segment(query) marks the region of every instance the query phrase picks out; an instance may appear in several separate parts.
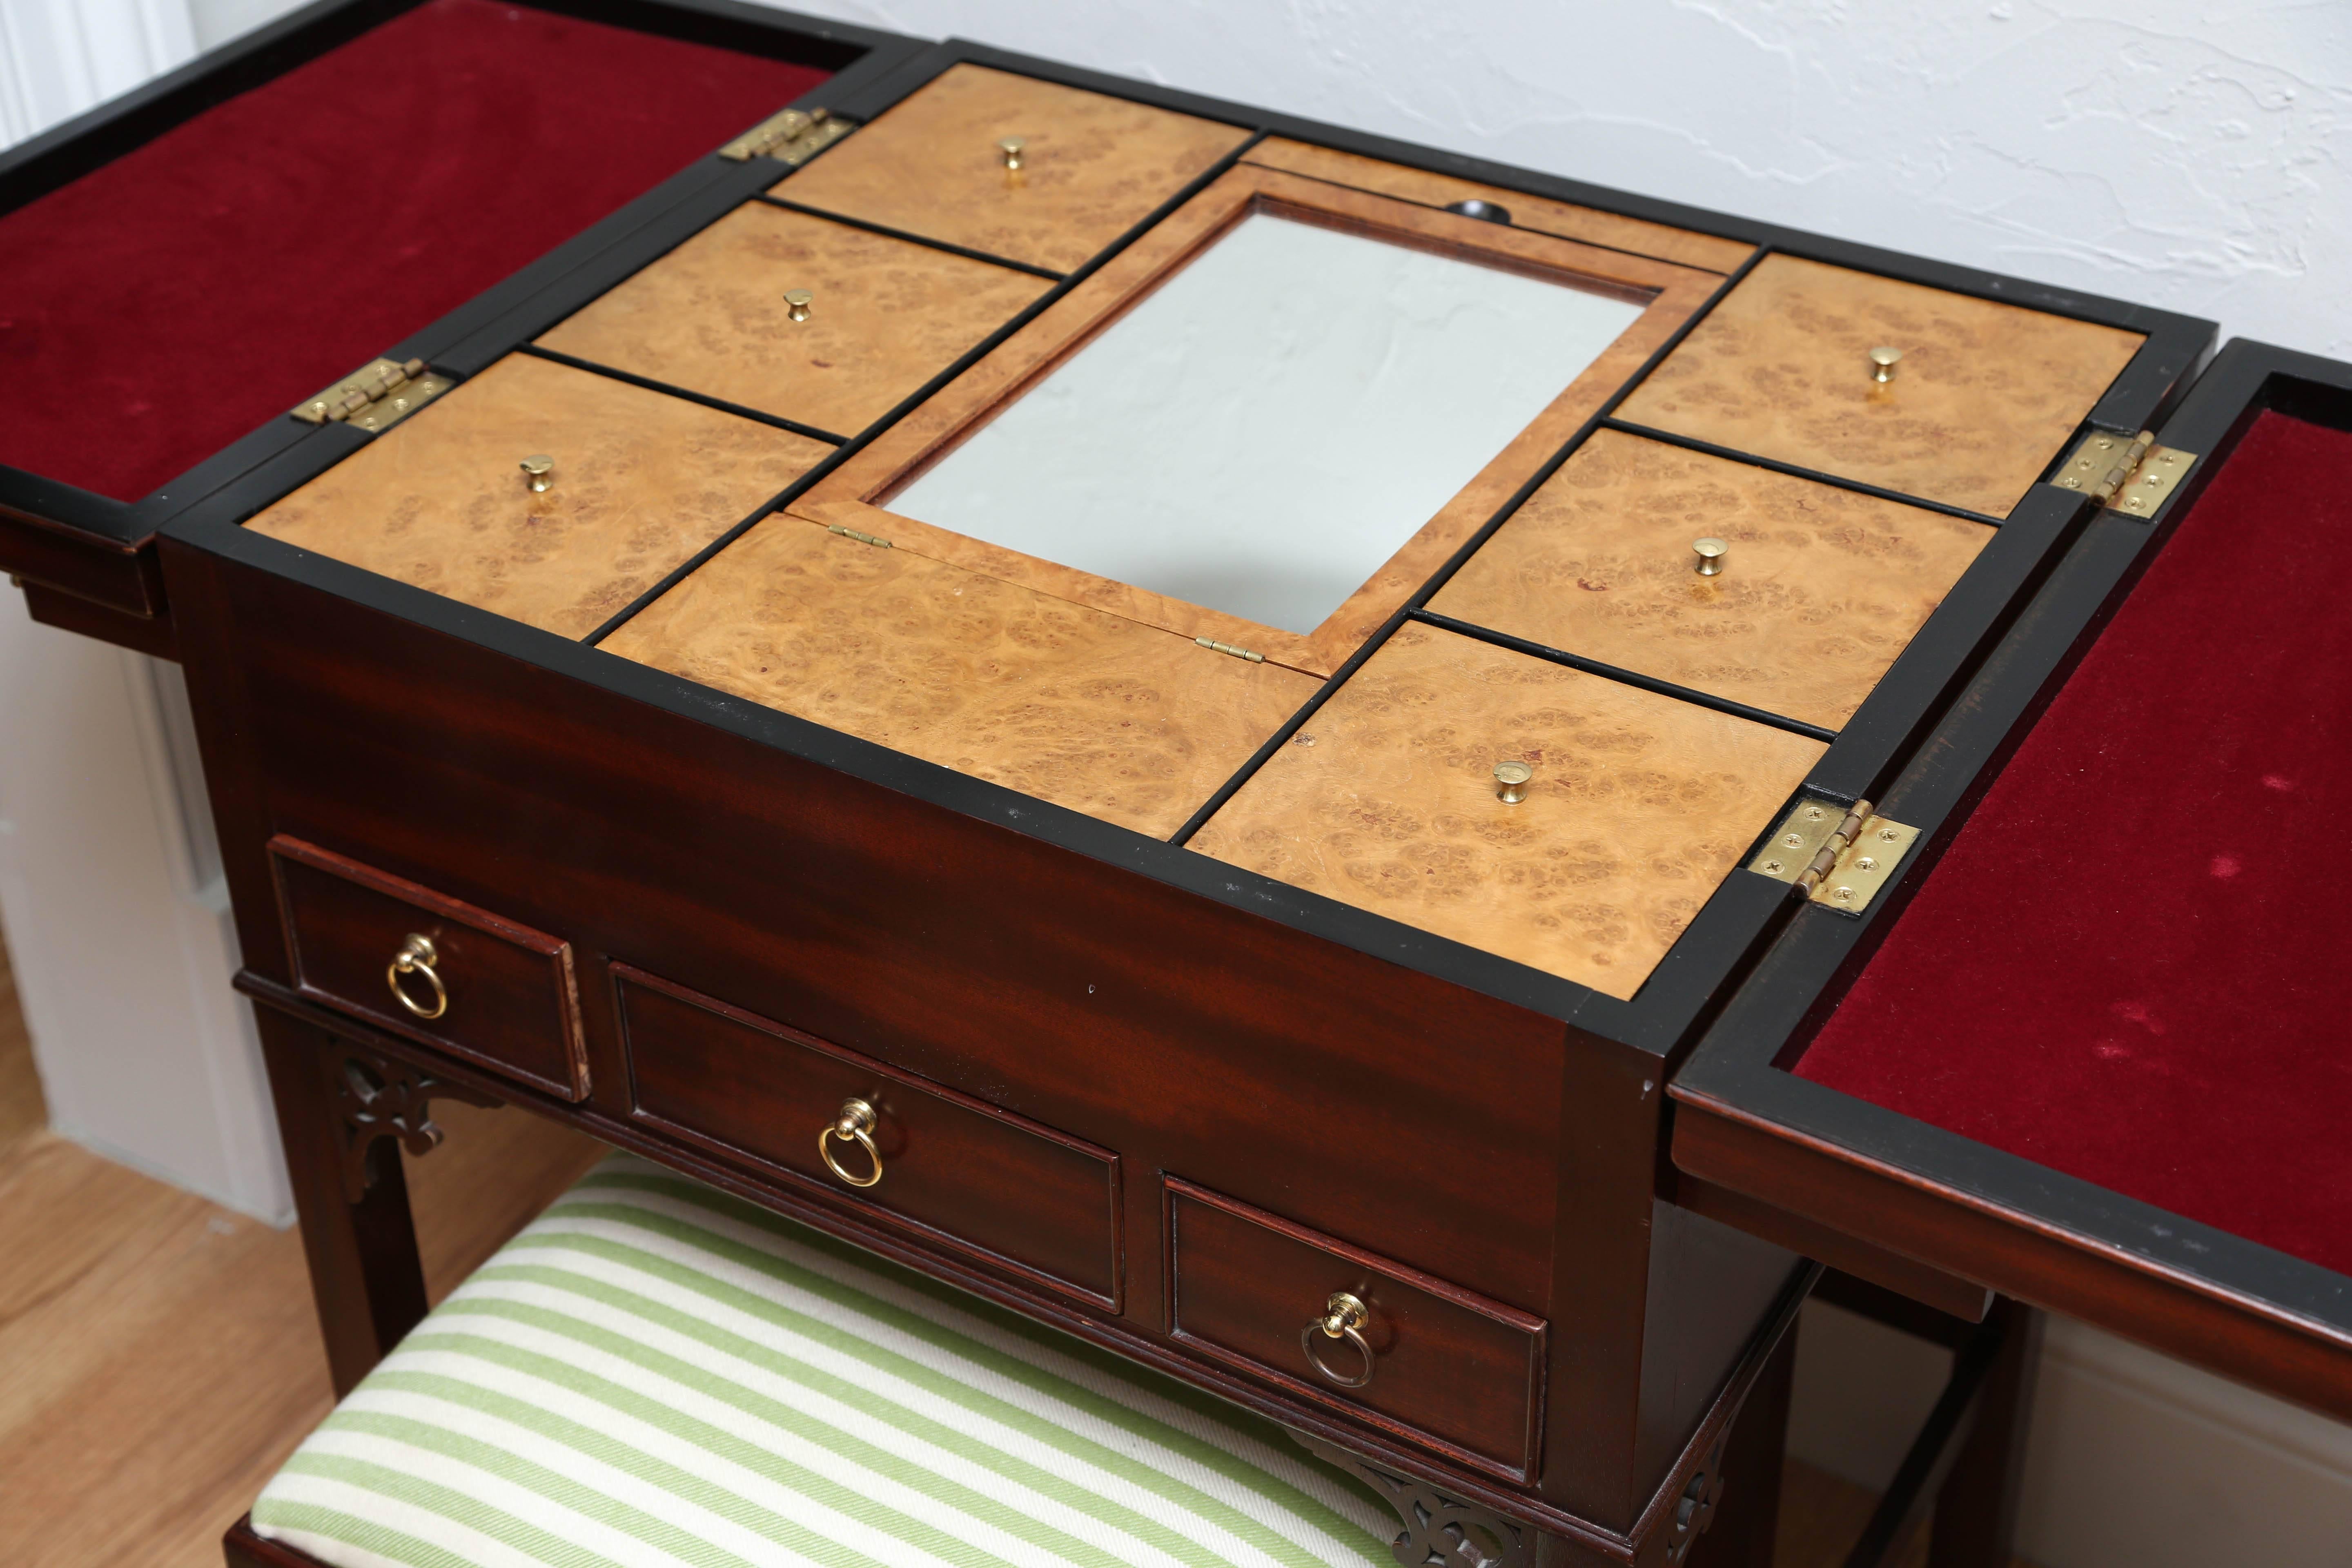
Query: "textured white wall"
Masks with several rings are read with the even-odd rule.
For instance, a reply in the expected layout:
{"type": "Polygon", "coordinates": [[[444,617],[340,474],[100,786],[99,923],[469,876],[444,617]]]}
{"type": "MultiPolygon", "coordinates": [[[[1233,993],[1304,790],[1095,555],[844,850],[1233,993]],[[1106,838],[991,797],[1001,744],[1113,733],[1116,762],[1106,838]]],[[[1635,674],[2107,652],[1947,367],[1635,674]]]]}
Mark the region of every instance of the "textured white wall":
{"type": "Polygon", "coordinates": [[[958,35],[1544,171],[2215,318],[2226,331],[2340,357],[2352,353],[2352,6],[2342,0],[1452,0],[1439,5],[1388,0],[1129,0],[1077,5],[1060,0],[803,0],[796,8],[931,37],[958,35]]]}

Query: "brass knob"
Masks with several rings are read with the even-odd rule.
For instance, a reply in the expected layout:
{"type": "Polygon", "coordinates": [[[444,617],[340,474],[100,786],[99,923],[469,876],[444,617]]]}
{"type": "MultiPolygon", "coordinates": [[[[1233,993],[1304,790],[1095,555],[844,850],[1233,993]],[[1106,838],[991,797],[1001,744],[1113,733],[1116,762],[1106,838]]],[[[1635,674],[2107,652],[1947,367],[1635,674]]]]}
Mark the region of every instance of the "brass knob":
{"type": "Polygon", "coordinates": [[[813,293],[807,289],[796,289],[785,291],[783,299],[788,307],[789,319],[796,322],[804,321],[810,319],[810,307],[813,302],[813,293]]]}
{"type": "Polygon", "coordinates": [[[1896,366],[1903,357],[1902,350],[1890,346],[1881,346],[1869,351],[1868,359],[1873,367],[1872,378],[1874,384],[1883,385],[1891,382],[1894,378],[1896,366]]]}
{"type": "Polygon", "coordinates": [[[1696,558],[1695,570],[1697,575],[1712,577],[1722,573],[1724,559],[1727,553],[1727,543],[1722,538],[1706,537],[1694,541],[1691,548],[1696,558]]]}
{"type": "Polygon", "coordinates": [[[428,936],[411,932],[386,969],[387,984],[397,1002],[415,1017],[428,1021],[441,1017],[447,1011],[448,994],[436,970],[437,948],[428,936]],[[433,999],[430,1007],[417,1001],[403,984],[403,977],[412,974],[421,975],[431,990],[433,999]]]}
{"type": "Polygon", "coordinates": [[[1009,171],[1020,171],[1024,166],[1024,156],[1025,150],[1025,139],[1018,136],[1009,136],[1000,140],[996,144],[1004,168],[1009,171]]]}
{"type": "Polygon", "coordinates": [[[1502,803],[1517,805],[1526,797],[1526,787],[1532,778],[1533,769],[1524,762],[1507,761],[1495,764],[1493,774],[1497,785],[1497,797],[1502,803]]]}
{"type": "Polygon", "coordinates": [[[529,456],[520,461],[520,467],[526,479],[529,489],[535,493],[544,493],[552,488],[552,458],[545,454],[529,456]]]}
{"type": "Polygon", "coordinates": [[[1360,1330],[1369,1320],[1369,1307],[1359,1298],[1348,1292],[1335,1292],[1327,1299],[1325,1313],[1302,1329],[1301,1342],[1304,1354],[1317,1372],[1336,1385],[1359,1389],[1370,1382],[1375,1369],[1374,1352],[1360,1330]],[[1348,1375],[1324,1360],[1325,1342],[1344,1340],[1354,1347],[1362,1369],[1355,1375],[1348,1375]]]}
{"type": "Polygon", "coordinates": [[[824,1164],[838,1178],[853,1187],[869,1188],[878,1184],[883,1174],[883,1160],[870,1133],[879,1121],[876,1108],[866,1100],[854,1098],[845,1100],[835,1121],[819,1131],[818,1147],[824,1164]],[[862,1146],[870,1163],[870,1173],[861,1176],[854,1174],[838,1162],[832,1146],[835,1142],[862,1146]]]}

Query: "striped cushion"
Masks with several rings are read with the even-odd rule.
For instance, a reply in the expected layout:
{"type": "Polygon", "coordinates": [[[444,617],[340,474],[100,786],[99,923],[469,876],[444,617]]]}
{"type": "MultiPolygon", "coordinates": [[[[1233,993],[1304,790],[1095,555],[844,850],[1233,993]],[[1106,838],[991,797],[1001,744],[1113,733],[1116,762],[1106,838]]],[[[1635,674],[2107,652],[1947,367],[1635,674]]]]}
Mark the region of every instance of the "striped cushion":
{"type": "Polygon", "coordinates": [[[808,1563],[828,1568],[1389,1568],[1394,1518],[1351,1478],[1307,1456],[1270,1424],[1117,1357],[631,1157],[600,1164],[435,1310],[294,1454],[254,1507],[254,1529],[331,1564],[431,1568],[709,1568],[808,1563]]]}

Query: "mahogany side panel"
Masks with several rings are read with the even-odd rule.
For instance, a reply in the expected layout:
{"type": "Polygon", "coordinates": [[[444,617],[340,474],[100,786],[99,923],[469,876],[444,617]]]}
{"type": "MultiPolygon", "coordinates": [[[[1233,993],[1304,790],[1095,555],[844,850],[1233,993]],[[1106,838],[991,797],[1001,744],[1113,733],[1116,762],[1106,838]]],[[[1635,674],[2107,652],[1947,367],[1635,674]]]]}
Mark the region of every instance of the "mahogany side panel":
{"type": "MultiPolygon", "coordinates": [[[[640,1119],[714,1150],[751,1159],[896,1217],[931,1238],[1114,1312],[1120,1307],[1119,1162],[1113,1152],[1068,1136],[623,965],[614,966],[614,989],[631,1070],[634,1110],[640,1119]],[[819,1152],[820,1136],[853,1098],[874,1107],[875,1184],[859,1189],[826,1166],[819,1152]]],[[[855,1177],[869,1173],[869,1156],[852,1142],[835,1139],[835,1159],[855,1177]]]]}

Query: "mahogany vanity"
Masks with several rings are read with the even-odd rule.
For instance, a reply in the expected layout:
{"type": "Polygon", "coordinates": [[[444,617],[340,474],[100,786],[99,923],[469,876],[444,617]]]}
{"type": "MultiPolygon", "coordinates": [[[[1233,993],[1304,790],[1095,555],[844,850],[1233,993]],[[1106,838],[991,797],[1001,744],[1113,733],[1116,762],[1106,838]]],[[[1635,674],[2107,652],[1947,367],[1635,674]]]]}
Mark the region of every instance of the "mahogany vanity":
{"type": "Polygon", "coordinates": [[[2337,1414],[2352,1415],[2352,1194],[2326,984],[2344,918],[2302,896],[2346,858],[2331,819],[2352,775],[2343,620],[2304,557],[2348,509],[2326,482],[2352,454],[2352,369],[2242,342],[2203,370],[2209,323],[1467,160],[962,43],[931,45],[709,0],[325,2],[0,161],[0,361],[37,365],[0,392],[1,555],[37,618],[179,660],[186,672],[337,1386],[352,1384],[424,1310],[395,1142],[425,1149],[436,1095],[549,1114],[1243,1402],[1422,1500],[1399,1560],[1577,1563],[1769,1560],[1741,1510],[1735,1430],[1769,1470],[1793,1318],[1822,1265],[1964,1321],[2046,1305],[2337,1414]],[[368,84],[421,79],[436,80],[411,139],[311,133],[368,84]]]}

